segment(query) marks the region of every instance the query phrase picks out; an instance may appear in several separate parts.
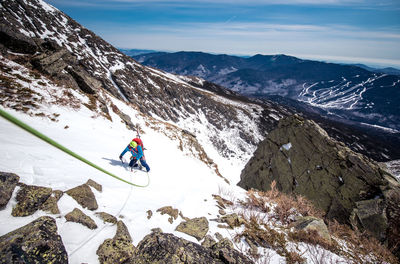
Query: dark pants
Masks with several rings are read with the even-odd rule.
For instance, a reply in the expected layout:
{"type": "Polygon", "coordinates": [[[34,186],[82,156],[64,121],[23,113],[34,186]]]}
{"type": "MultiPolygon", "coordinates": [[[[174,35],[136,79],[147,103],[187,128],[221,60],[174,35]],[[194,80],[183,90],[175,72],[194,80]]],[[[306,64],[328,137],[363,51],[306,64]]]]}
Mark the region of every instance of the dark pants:
{"type": "MultiPolygon", "coordinates": [[[[147,172],[151,169],[150,168],[145,160],[141,158],[140,161],[141,165],[145,167],[147,172]]],[[[137,161],[137,159],[131,159],[130,163],[129,164],[130,167],[136,167],[138,166],[137,161]]]]}

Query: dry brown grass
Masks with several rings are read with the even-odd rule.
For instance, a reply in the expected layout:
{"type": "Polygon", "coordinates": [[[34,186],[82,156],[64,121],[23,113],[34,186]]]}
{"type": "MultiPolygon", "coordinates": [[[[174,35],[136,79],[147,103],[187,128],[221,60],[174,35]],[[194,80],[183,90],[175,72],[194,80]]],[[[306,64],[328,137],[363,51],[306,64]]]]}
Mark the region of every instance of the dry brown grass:
{"type": "Polygon", "coordinates": [[[294,251],[289,251],[286,257],[286,259],[288,264],[301,264],[306,263],[306,259],[304,258],[298,253],[294,251]]]}
{"type": "Polygon", "coordinates": [[[357,230],[352,230],[348,225],[341,224],[336,221],[328,221],[328,229],[331,234],[332,235],[345,241],[346,241],[348,249],[346,255],[356,263],[361,263],[365,261],[365,256],[369,256],[373,257],[375,263],[399,263],[395,256],[390,252],[390,250],[383,245],[376,239],[370,235],[366,232],[361,233],[357,230]]]}
{"type": "Polygon", "coordinates": [[[274,249],[279,255],[285,256],[288,252],[286,249],[286,241],[284,233],[280,233],[266,225],[260,225],[255,218],[246,221],[244,230],[235,236],[235,241],[239,241],[241,238],[245,238],[248,241],[257,246],[274,249]]]}
{"type": "MultiPolygon", "coordinates": [[[[258,247],[271,248],[280,255],[286,258],[287,263],[302,263],[306,260],[295,251],[291,252],[287,248],[288,241],[297,242],[303,242],[314,250],[308,253],[309,257],[313,259],[313,263],[335,263],[329,251],[347,259],[351,263],[398,263],[397,260],[390,251],[375,239],[365,233],[361,233],[335,221],[328,221],[328,229],[332,237],[332,241],[326,241],[314,231],[288,231],[290,224],[296,215],[311,216],[322,218],[323,216],[322,212],[318,210],[305,198],[301,196],[292,196],[279,192],[276,188],[275,182],[273,182],[269,191],[265,192],[252,190],[248,191],[246,199],[237,201],[240,205],[243,211],[241,214],[246,223],[243,231],[238,233],[235,237],[237,242],[243,237],[250,246],[254,245],[258,247]],[[269,227],[271,218],[278,221],[272,223],[287,230],[281,233],[269,227]],[[327,255],[331,256],[329,260],[323,260],[327,255]]],[[[223,203],[228,207],[236,207],[235,203],[223,203]]],[[[256,259],[261,257],[254,253],[251,258],[256,259]]]]}
{"type": "Polygon", "coordinates": [[[299,195],[295,196],[288,195],[278,191],[276,187],[276,183],[274,180],[271,185],[271,189],[265,192],[252,190],[248,191],[246,201],[241,204],[253,209],[257,208],[263,212],[267,213],[271,211],[270,205],[272,203],[276,204],[272,216],[274,219],[278,220],[283,224],[288,224],[293,221],[293,216],[299,214],[303,216],[311,216],[322,217],[323,213],[316,209],[311,202],[302,196],[299,195]]]}
{"type": "Polygon", "coordinates": [[[299,231],[290,232],[289,231],[288,236],[291,240],[299,242],[304,242],[313,245],[317,245],[321,246],[321,247],[339,255],[342,253],[340,246],[335,240],[330,241],[332,242],[327,241],[320,236],[316,230],[297,230],[299,231]]]}

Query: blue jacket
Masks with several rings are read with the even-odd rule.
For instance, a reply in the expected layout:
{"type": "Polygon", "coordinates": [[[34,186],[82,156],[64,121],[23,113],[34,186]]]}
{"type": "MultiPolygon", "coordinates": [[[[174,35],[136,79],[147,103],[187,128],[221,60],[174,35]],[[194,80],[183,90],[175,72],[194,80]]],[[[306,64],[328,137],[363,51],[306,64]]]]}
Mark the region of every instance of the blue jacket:
{"type": "Polygon", "coordinates": [[[138,160],[142,157],[143,157],[143,151],[140,145],[139,145],[135,148],[133,148],[129,145],[128,145],[121,154],[120,156],[123,156],[126,152],[130,151],[133,157],[134,158],[138,160]]]}

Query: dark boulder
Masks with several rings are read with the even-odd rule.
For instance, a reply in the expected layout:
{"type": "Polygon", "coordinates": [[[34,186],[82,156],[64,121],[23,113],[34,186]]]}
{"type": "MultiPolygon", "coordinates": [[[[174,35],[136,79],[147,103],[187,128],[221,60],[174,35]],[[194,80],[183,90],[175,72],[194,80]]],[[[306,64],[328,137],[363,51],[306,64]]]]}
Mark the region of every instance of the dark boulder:
{"type": "Polygon", "coordinates": [[[17,264],[28,263],[52,263],[57,264],[68,263],[68,256],[61,238],[57,232],[57,226],[55,220],[49,216],[44,216],[24,226],[6,234],[0,237],[0,263],[13,263],[17,264]]]}
{"type": "Polygon", "coordinates": [[[53,189],[39,186],[27,185],[23,184],[20,190],[18,191],[16,199],[18,203],[12,210],[12,216],[26,216],[31,215],[34,213],[45,203],[52,193],[52,190],[53,189]]]}
{"type": "Polygon", "coordinates": [[[108,263],[110,264],[125,263],[133,257],[135,249],[134,245],[132,243],[132,239],[128,230],[126,226],[122,221],[118,221],[117,226],[117,231],[115,236],[111,239],[107,239],[101,244],[96,252],[99,258],[99,262],[103,264],[108,263]]]}
{"type": "Polygon", "coordinates": [[[199,241],[203,239],[206,235],[209,229],[209,223],[206,217],[199,217],[201,218],[186,219],[188,220],[182,222],[176,227],[176,231],[179,231],[194,237],[199,241]]]}
{"type": "Polygon", "coordinates": [[[0,209],[4,209],[8,203],[10,199],[15,188],[19,181],[19,176],[13,173],[1,172],[0,173],[0,209]]]}
{"type": "Polygon", "coordinates": [[[77,201],[81,206],[90,210],[96,210],[98,207],[97,201],[93,192],[90,187],[86,184],[81,184],[83,185],[78,186],[67,191],[65,192],[77,201]]]}
{"type": "Polygon", "coordinates": [[[74,210],[66,215],[65,214],[65,219],[70,222],[80,223],[81,224],[89,228],[90,229],[96,229],[97,227],[97,226],[94,220],[85,214],[79,209],[78,208],[74,208],[74,210]]]}
{"type": "Polygon", "coordinates": [[[233,264],[246,263],[253,263],[251,260],[239,252],[233,249],[229,243],[216,243],[211,246],[211,248],[204,247],[200,245],[175,236],[171,234],[157,232],[153,232],[145,237],[138,245],[135,252],[135,257],[128,263],[132,264],[157,263],[157,264],[166,263],[199,264],[217,264],[228,263],[233,264]]]}

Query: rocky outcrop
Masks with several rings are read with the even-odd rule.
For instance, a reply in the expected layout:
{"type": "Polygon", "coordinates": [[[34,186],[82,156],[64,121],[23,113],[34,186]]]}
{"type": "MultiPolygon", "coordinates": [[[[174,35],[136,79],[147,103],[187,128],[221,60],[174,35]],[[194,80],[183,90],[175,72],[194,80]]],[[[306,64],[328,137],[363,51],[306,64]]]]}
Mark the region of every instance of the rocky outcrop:
{"type": "Polygon", "coordinates": [[[180,223],[176,228],[176,231],[182,232],[191,236],[195,237],[199,241],[203,239],[207,233],[209,229],[209,225],[208,220],[204,217],[199,217],[201,218],[197,218],[189,219],[180,223]]]}
{"type": "Polygon", "coordinates": [[[116,234],[113,239],[107,239],[101,244],[96,253],[99,257],[100,263],[112,264],[121,263],[125,263],[133,257],[135,248],[132,243],[132,239],[126,226],[122,221],[118,221],[117,226],[117,230],[116,234]]]}
{"type": "Polygon", "coordinates": [[[272,181],[276,181],[277,188],[286,193],[301,194],[313,202],[315,206],[323,210],[327,218],[336,219],[341,222],[350,224],[362,230],[368,230],[382,241],[386,240],[390,232],[389,221],[387,211],[390,199],[387,195],[392,192],[400,193],[400,186],[394,177],[384,171],[373,161],[359,154],[352,151],[341,143],[329,137],[326,132],[313,121],[306,120],[299,116],[295,115],[280,121],[278,127],[270,133],[260,145],[242,172],[240,181],[238,185],[246,189],[254,188],[260,190],[268,190],[272,181]]]}
{"type": "Polygon", "coordinates": [[[72,76],[82,91],[88,94],[95,94],[102,86],[101,82],[94,78],[85,70],[81,68],[77,67],[67,67],[67,69],[68,73],[72,76]]]}
{"type": "Polygon", "coordinates": [[[39,218],[31,223],[4,235],[0,237],[0,263],[58,263],[56,264],[68,263],[68,256],[61,238],[57,232],[57,226],[55,220],[50,217],[45,216],[39,218]]]}
{"type": "Polygon", "coordinates": [[[78,208],[74,208],[74,210],[66,215],[65,214],[65,219],[70,222],[80,223],[81,224],[89,228],[90,229],[96,229],[97,227],[97,226],[94,220],[85,214],[79,209],[78,208]]]}
{"type": "Polygon", "coordinates": [[[19,181],[19,176],[13,173],[1,172],[0,173],[0,210],[5,208],[9,201],[11,197],[13,192],[19,181]]]}
{"type": "Polygon", "coordinates": [[[32,58],[31,62],[36,69],[41,71],[52,76],[56,75],[56,74],[60,73],[68,66],[68,62],[67,61],[71,60],[73,58],[66,49],[59,49],[58,51],[52,52],[42,53],[32,58]],[[69,58],[71,59],[64,59],[62,58],[67,56],[71,57],[69,58]]]}
{"type": "Polygon", "coordinates": [[[90,187],[86,184],[81,184],[83,185],[78,186],[67,191],[65,192],[77,201],[81,206],[90,210],[96,210],[98,207],[97,201],[93,192],[90,187]]]}
{"type": "Polygon", "coordinates": [[[2,23],[0,23],[0,38],[1,42],[0,43],[14,52],[19,53],[34,54],[38,49],[38,48],[35,42],[30,38],[14,30],[2,23]]]}
{"type": "Polygon", "coordinates": [[[210,247],[205,247],[170,234],[158,232],[154,232],[146,236],[138,245],[135,252],[135,257],[128,263],[132,264],[159,263],[157,264],[166,263],[199,264],[223,264],[221,263],[237,264],[254,263],[242,254],[232,248],[230,245],[222,243],[215,243],[210,247]]]}
{"type": "Polygon", "coordinates": [[[12,210],[12,216],[26,216],[31,215],[37,211],[46,201],[52,193],[52,189],[50,188],[43,187],[23,184],[20,190],[18,191],[16,199],[18,203],[12,210]]]}

